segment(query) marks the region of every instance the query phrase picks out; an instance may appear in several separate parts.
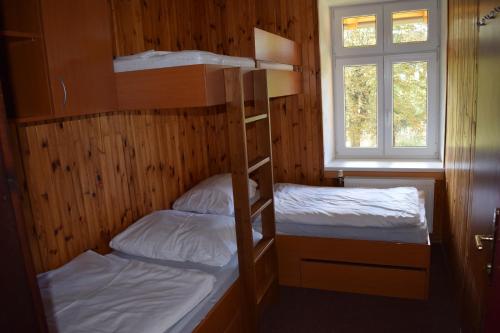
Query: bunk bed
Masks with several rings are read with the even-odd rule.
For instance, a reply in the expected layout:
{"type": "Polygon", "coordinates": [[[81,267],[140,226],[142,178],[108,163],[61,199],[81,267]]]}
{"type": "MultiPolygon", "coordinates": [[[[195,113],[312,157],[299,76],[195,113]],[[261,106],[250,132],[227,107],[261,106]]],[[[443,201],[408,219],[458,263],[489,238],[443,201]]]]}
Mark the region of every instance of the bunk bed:
{"type": "Polygon", "coordinates": [[[225,104],[228,122],[231,168],[233,184],[236,227],[238,246],[239,278],[224,297],[216,304],[210,314],[194,332],[222,332],[230,328],[219,326],[228,323],[234,327],[236,318],[240,318],[248,331],[255,331],[257,320],[263,308],[276,297],[278,285],[277,256],[274,222],[273,183],[269,103],[271,98],[295,95],[302,92],[301,57],[300,46],[295,42],[260,29],[254,28],[254,59],[193,52],[186,54],[190,59],[183,59],[182,54],[163,53],[152,59],[117,59],[124,64],[115,62],[115,75],[119,110],[204,107],[225,104]],[[250,161],[247,146],[247,126],[255,126],[257,141],[257,153],[250,161]],[[250,173],[259,181],[261,198],[256,203],[251,203],[248,194],[250,173]],[[251,221],[261,215],[263,239],[254,247],[252,235],[253,231],[251,221]],[[239,313],[234,303],[238,298],[240,294],[245,308],[244,313],[239,313]],[[253,103],[253,111],[248,115],[245,110],[248,102],[253,103]],[[221,316],[227,320],[221,321],[221,316]]]}
{"type": "MultiPolygon", "coordinates": [[[[202,107],[225,104],[228,122],[236,236],[237,258],[233,258],[224,274],[235,279],[228,282],[215,298],[209,295],[208,303],[203,305],[202,314],[191,321],[198,323],[196,327],[180,328],[179,332],[211,333],[216,332],[256,332],[258,317],[265,305],[276,297],[278,284],[277,255],[275,243],[272,162],[270,128],[269,98],[292,95],[301,93],[300,48],[297,43],[271,33],[255,28],[255,60],[196,53],[192,62],[157,62],[155,66],[148,65],[150,59],[143,61],[135,56],[129,58],[123,63],[114,66],[119,110],[183,108],[202,107]],[[247,147],[246,127],[250,125],[256,128],[258,136],[258,159],[249,161],[247,147]],[[249,197],[250,175],[259,182],[260,198],[252,203],[249,197]],[[262,239],[254,242],[254,232],[251,223],[257,216],[261,217],[263,225],[262,239]],[[249,101],[254,105],[254,112],[250,115],[245,113],[245,107],[249,101]],[[233,275],[235,268],[239,274],[233,275]]],[[[143,258],[128,257],[120,259],[129,259],[141,262],[143,258]]],[[[169,53],[155,53],[157,57],[169,53]]]]}

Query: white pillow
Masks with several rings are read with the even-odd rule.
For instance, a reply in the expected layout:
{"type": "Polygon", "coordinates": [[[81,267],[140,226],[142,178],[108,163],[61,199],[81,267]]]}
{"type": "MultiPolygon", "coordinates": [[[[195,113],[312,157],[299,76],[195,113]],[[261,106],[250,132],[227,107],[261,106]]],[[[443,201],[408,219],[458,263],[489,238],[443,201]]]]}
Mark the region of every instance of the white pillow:
{"type": "MultiPolygon", "coordinates": [[[[157,259],[179,261],[188,261],[213,266],[225,266],[237,250],[234,217],[215,215],[206,215],[170,210],[163,210],[154,212],[142,218],[111,240],[110,247],[114,249],[128,254],[157,259]]],[[[258,242],[262,237],[260,233],[253,231],[254,242],[258,242]]]]}
{"type": "MultiPolygon", "coordinates": [[[[177,199],[173,205],[173,209],[183,211],[196,212],[202,214],[216,214],[221,215],[234,216],[234,204],[231,174],[219,174],[206,179],[201,182],[177,199]]],[[[257,183],[251,179],[249,179],[249,197],[252,198],[256,195],[257,183]]]]}

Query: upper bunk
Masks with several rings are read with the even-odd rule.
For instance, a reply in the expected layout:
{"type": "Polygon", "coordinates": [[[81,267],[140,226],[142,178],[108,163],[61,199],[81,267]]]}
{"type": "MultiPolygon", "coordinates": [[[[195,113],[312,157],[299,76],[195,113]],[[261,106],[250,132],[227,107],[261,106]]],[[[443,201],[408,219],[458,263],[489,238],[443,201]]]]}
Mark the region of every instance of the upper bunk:
{"type": "Polygon", "coordinates": [[[300,67],[301,61],[300,45],[293,41],[254,27],[254,58],[233,57],[198,51],[165,52],[146,52],[135,56],[121,57],[115,60],[114,65],[118,99],[118,108],[122,110],[202,107],[226,104],[223,68],[241,67],[243,71],[243,77],[245,96],[253,96],[253,71],[257,69],[266,69],[268,92],[270,98],[299,94],[302,90],[300,67]]]}

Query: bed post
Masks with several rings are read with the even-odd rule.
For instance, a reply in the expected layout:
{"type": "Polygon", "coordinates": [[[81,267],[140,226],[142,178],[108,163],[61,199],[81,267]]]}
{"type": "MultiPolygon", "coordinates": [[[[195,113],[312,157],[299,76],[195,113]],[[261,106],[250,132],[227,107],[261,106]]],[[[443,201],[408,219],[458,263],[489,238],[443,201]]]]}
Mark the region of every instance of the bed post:
{"type": "Polygon", "coordinates": [[[248,332],[255,332],[257,328],[257,321],[263,304],[277,294],[277,257],[275,245],[275,234],[273,192],[273,182],[268,90],[267,85],[267,70],[256,70],[244,75],[253,75],[255,109],[258,115],[250,117],[245,117],[243,77],[243,71],[239,68],[224,69],[226,100],[226,109],[228,117],[228,125],[234,201],[240,277],[243,284],[245,325],[248,332]],[[248,161],[246,126],[250,123],[256,123],[258,148],[259,156],[253,161],[248,161]],[[258,170],[258,179],[260,194],[259,200],[252,205],[249,196],[249,176],[258,170]],[[254,248],[252,233],[252,222],[257,216],[261,216],[262,224],[263,238],[254,248]]]}

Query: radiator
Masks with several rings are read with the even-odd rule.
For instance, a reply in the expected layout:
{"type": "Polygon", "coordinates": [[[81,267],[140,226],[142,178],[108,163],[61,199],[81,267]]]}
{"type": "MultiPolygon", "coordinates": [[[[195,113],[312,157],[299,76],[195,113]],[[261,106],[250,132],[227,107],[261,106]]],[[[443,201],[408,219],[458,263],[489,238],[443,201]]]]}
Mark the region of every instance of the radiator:
{"type": "Polygon", "coordinates": [[[395,178],[377,178],[355,177],[345,177],[344,182],[344,187],[354,187],[377,188],[385,188],[405,186],[412,186],[425,193],[425,202],[426,218],[428,225],[429,233],[432,233],[433,227],[434,199],[434,193],[435,179],[395,178]]]}

